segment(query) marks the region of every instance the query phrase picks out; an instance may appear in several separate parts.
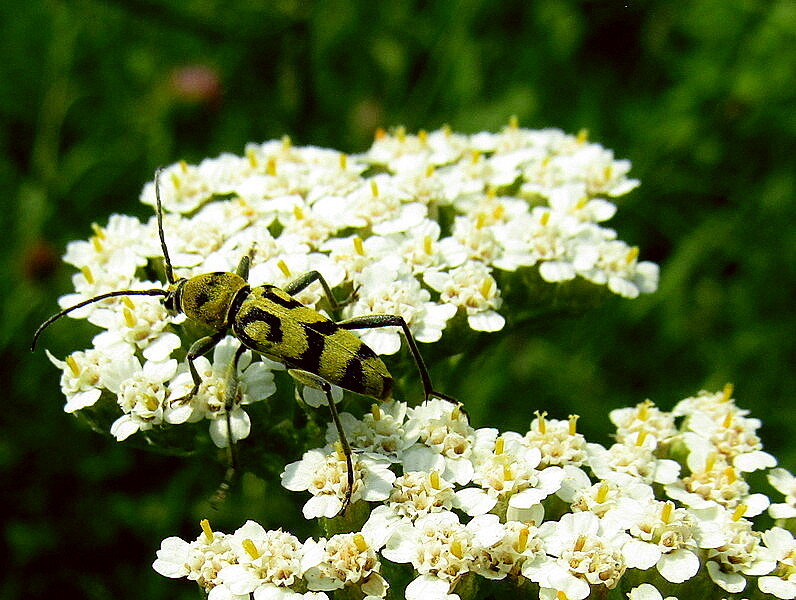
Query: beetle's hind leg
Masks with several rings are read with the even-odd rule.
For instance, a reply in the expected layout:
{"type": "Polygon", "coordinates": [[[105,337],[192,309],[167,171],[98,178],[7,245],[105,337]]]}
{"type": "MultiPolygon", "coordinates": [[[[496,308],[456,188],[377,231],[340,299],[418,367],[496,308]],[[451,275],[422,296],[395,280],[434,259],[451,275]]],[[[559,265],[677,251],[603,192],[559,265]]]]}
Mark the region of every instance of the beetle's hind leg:
{"type": "Polygon", "coordinates": [[[425,400],[434,397],[459,405],[456,399],[433,389],[429,374],[410,329],[403,317],[394,315],[375,314],[360,316],[337,322],[339,328],[350,330],[389,327],[395,326],[400,327],[418,370],[424,390],[425,400]]]}
{"type": "Polygon", "coordinates": [[[333,422],[337,430],[338,436],[346,462],[347,472],[347,486],[341,512],[344,512],[350,504],[354,485],[354,474],[352,456],[352,451],[340,421],[338,412],[331,391],[331,386],[328,382],[314,374],[300,369],[288,369],[288,374],[296,380],[297,382],[310,387],[322,390],[326,396],[333,422]]]}

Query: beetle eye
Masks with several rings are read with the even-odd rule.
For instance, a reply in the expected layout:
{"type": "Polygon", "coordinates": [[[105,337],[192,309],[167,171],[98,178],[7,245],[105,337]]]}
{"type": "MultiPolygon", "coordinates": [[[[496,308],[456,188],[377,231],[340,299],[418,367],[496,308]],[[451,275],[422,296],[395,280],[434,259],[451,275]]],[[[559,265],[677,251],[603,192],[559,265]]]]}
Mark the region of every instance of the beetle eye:
{"type": "Polygon", "coordinates": [[[175,294],[171,293],[165,297],[163,302],[164,306],[169,313],[173,313],[177,312],[175,305],[175,294]]]}

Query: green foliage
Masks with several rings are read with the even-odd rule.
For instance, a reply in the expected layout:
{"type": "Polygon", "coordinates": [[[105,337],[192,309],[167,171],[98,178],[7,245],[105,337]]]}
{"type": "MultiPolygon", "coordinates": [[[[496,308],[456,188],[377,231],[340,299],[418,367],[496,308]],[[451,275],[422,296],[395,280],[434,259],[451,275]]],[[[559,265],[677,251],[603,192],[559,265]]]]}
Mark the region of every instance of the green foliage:
{"type": "MultiPolygon", "coordinates": [[[[0,584],[0,599],[74,593],[86,598],[196,598],[192,585],[166,581],[148,568],[162,537],[195,537],[198,519],[208,516],[228,531],[250,517],[271,528],[286,524],[298,535],[312,533],[276,480],[244,479],[218,514],[207,503],[224,472],[190,460],[154,455],[94,434],[63,413],[57,373],[43,356],[26,352],[31,332],[67,290],[70,271],[57,260],[68,240],[87,238],[91,221],[103,222],[112,211],[148,216],[151,211],[135,201],[157,165],[241,151],[244,143],[289,135],[297,142],[357,151],[367,148],[375,127],[402,124],[411,130],[449,125],[460,131],[496,130],[514,113],[525,127],[589,128],[590,137],[632,161],[642,187],[623,200],[613,226],[663,268],[659,293],[632,301],[613,299],[577,320],[540,318],[489,339],[489,351],[466,357],[444,389],[465,401],[475,426],[525,429],[536,408],[559,418],[577,412],[586,437],[608,441],[607,410],[650,398],[665,408],[703,387],[716,389],[733,380],[738,401],[763,420],[764,443],[788,468],[794,468],[794,420],[785,418],[796,389],[793,304],[796,256],[794,142],[796,127],[794,95],[796,4],[788,0],[728,0],[601,2],[582,0],[411,2],[190,1],[44,2],[0,3],[0,184],[4,190],[0,348],[7,390],[1,451],[6,573],[0,584]]],[[[60,357],[90,338],[91,327],[71,322],[49,332],[46,345],[60,357]]],[[[447,381],[438,364],[434,381],[447,381]]]]}

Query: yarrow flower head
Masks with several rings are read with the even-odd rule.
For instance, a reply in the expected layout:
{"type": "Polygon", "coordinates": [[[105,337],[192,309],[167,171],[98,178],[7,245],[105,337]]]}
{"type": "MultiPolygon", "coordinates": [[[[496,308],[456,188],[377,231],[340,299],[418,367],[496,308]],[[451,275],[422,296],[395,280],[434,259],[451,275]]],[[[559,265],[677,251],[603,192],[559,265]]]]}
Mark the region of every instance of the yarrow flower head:
{"type": "MultiPolygon", "coordinates": [[[[617,210],[611,199],[631,191],[638,183],[627,177],[629,164],[581,135],[522,129],[514,121],[498,133],[456,134],[447,128],[413,135],[400,128],[378,134],[371,148],[355,156],[324,148],[294,146],[289,138],[247,145],[242,155],[225,154],[194,165],[181,161],[163,169],[159,178],[163,231],[176,278],[187,278],[215,271],[235,271],[243,256],[250,256],[249,282],[252,287],[267,284],[285,286],[307,271],[318,271],[338,298],[347,298],[334,318],[353,318],[371,314],[400,315],[417,341],[445,343],[451,323],[464,335],[502,330],[514,302],[534,301],[542,287],[555,282],[557,298],[567,298],[567,282],[577,279],[628,297],[655,290],[658,266],[638,259],[638,250],[627,246],[603,225],[617,210]],[[513,289],[514,300],[506,299],[504,289],[513,289]]],[[[90,348],[53,361],[63,372],[62,384],[68,412],[107,420],[118,440],[144,434],[156,446],[159,432],[208,419],[212,441],[220,447],[249,435],[253,405],[275,394],[268,372],[278,367],[257,354],[241,356],[237,372],[230,375],[217,360],[197,358],[195,365],[208,379],[195,394],[196,376],[188,370],[185,352],[200,336],[186,315],[170,315],[158,298],[138,295],[108,298],[68,313],[102,328],[90,348]],[[99,408],[115,397],[120,401],[114,417],[99,408]],[[129,390],[150,386],[135,403],[129,390]]],[[[75,291],[59,299],[63,309],[110,291],[165,289],[163,257],[156,216],[146,221],[114,214],[105,226],[94,225],[90,239],[69,243],[64,260],[78,269],[73,278],[75,291]]],[[[376,354],[395,355],[403,344],[396,327],[366,328],[357,332],[376,354]]],[[[325,290],[315,284],[295,293],[298,302],[328,313],[325,290]]],[[[156,182],[149,182],[141,192],[141,202],[156,206],[156,182]]],[[[448,451],[445,470],[457,468],[448,451]]],[[[455,353],[458,339],[441,353],[455,353]]]]}
{"type": "MultiPolygon", "coordinates": [[[[691,430],[688,419],[677,424],[672,413],[654,407],[649,401],[611,413],[621,440],[610,449],[589,442],[575,430],[576,418],[554,420],[539,412],[526,433],[473,428],[459,406],[434,398],[412,409],[396,399],[374,407],[361,418],[343,412],[345,431],[351,434],[356,479],[350,509],[338,517],[347,486],[345,458],[330,432],[328,446],[307,451],[302,460],[287,465],[281,478],[284,488],[311,496],[303,510],[305,518],[332,517],[331,534],[301,541],[287,531],[269,531],[250,521],[230,535],[206,532],[192,543],[173,538],[164,541],[154,568],[164,575],[194,579],[216,599],[252,595],[257,598],[358,597],[374,600],[396,593],[410,599],[466,600],[486,593],[503,580],[544,600],[582,600],[594,594],[621,593],[632,599],[689,598],[692,590],[714,585],[716,597],[744,592],[755,598],[748,584],[754,580],[760,593],[785,600],[795,598],[793,534],[781,526],[760,532],[747,516],[751,509],[742,502],[730,507],[716,499],[693,503],[678,495],[695,472],[686,446],[677,444],[691,430]]],[[[772,472],[782,480],[781,468],[772,472]]],[[[744,480],[744,470],[734,474],[744,480]]]]}

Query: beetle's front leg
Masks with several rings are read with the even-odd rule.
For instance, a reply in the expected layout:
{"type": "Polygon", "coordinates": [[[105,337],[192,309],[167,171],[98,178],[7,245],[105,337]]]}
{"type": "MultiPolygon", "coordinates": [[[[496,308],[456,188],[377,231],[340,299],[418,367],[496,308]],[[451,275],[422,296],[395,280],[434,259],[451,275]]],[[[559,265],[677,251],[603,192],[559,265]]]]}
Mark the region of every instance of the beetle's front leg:
{"type": "Polygon", "coordinates": [[[172,401],[173,404],[188,404],[198,392],[202,380],[194,364],[195,360],[209,351],[217,345],[226,334],[226,328],[213,334],[197,339],[191,346],[186,356],[187,361],[194,385],[188,394],[172,401]]]}

